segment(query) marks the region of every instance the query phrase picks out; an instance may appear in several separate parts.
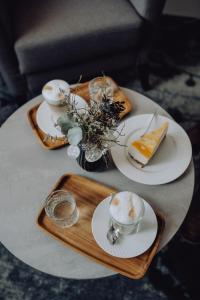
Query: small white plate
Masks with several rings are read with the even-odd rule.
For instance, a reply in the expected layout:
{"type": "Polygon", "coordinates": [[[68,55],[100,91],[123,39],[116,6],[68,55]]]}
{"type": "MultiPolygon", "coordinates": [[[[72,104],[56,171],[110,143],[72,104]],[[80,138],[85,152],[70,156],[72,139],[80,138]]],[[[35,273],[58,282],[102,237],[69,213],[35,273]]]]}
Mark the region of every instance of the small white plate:
{"type": "MultiPolygon", "coordinates": [[[[154,156],[150,161],[147,166],[141,169],[134,166],[131,162],[128,152],[128,147],[125,147],[117,145],[110,149],[114,163],[121,172],[130,179],[136,182],[151,185],[156,185],[170,182],[182,175],[187,168],[191,160],[192,154],[192,150],[191,143],[184,129],[174,121],[164,116],[159,115],[154,118],[149,129],[149,131],[159,127],[163,122],[168,121],[169,123],[168,133],[154,156]]],[[[134,140],[139,138],[144,132],[152,118],[152,114],[144,114],[129,118],[124,123],[120,124],[118,132],[124,125],[123,136],[119,137],[120,144],[128,146],[134,140]]]]}
{"type": "MultiPolygon", "coordinates": [[[[64,137],[64,135],[63,135],[58,127],[56,128],[54,124],[56,124],[55,123],[53,119],[51,111],[46,101],[43,101],[40,105],[37,111],[36,116],[36,120],[37,124],[42,131],[48,135],[54,137],[56,136],[60,138],[64,137]]],[[[76,106],[79,109],[88,107],[87,106],[87,104],[85,100],[81,97],[77,95],[73,94],[70,95],[74,98],[72,99],[75,100],[76,106]]]]}
{"type": "Polygon", "coordinates": [[[145,213],[143,218],[140,224],[138,233],[129,234],[120,238],[119,242],[114,245],[111,245],[106,236],[109,228],[109,222],[110,218],[109,213],[109,207],[110,195],[100,203],[96,208],[93,215],[92,222],[92,231],[94,238],[99,246],[106,252],[111,255],[116,257],[123,258],[129,258],[137,256],[145,252],[152,244],[156,238],[157,230],[158,225],[156,216],[153,210],[149,204],[144,200],[145,209],[145,213]]]}

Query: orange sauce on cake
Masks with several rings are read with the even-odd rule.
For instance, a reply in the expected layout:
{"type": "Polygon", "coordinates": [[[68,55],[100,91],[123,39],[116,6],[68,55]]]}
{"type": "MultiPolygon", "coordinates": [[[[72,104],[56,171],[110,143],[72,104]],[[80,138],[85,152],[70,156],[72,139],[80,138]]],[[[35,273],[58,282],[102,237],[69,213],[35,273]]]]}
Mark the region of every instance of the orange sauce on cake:
{"type": "Polygon", "coordinates": [[[148,158],[150,158],[152,156],[152,152],[148,149],[148,147],[144,145],[137,141],[134,141],[132,144],[132,146],[136,148],[142,155],[148,158]]]}

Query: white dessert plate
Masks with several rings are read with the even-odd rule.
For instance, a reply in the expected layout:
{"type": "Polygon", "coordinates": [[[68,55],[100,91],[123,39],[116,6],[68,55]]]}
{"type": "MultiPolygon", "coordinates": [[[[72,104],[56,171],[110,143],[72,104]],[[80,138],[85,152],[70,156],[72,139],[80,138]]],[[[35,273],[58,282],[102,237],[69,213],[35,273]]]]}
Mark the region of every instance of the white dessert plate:
{"type": "MultiPolygon", "coordinates": [[[[153,157],[147,165],[143,168],[137,168],[131,161],[131,159],[128,153],[128,147],[125,147],[117,145],[111,148],[111,152],[113,160],[118,169],[128,178],[136,182],[151,185],[156,185],[170,182],[176,179],[181,175],[182,175],[187,168],[192,158],[192,149],[190,140],[183,128],[174,121],[164,116],[159,115],[155,116],[148,131],[150,131],[161,126],[163,122],[167,121],[169,122],[169,126],[167,134],[153,157]]],[[[148,126],[153,115],[151,114],[144,114],[142,115],[134,116],[128,119],[119,125],[118,132],[124,125],[123,133],[124,135],[118,138],[120,144],[129,146],[132,141],[139,138],[144,133],[148,126]]]]}
{"type": "MultiPolygon", "coordinates": [[[[42,131],[48,135],[52,136],[53,137],[57,136],[59,138],[65,137],[64,136],[57,126],[57,129],[54,124],[55,124],[54,120],[53,119],[51,111],[46,101],[43,101],[40,105],[37,111],[36,116],[36,120],[37,124],[42,131]]],[[[76,106],[79,110],[80,109],[87,107],[87,104],[85,100],[81,97],[77,95],[73,94],[71,94],[73,98],[73,100],[75,100],[76,106]]]]}
{"type": "Polygon", "coordinates": [[[119,241],[115,244],[111,245],[106,236],[109,228],[109,222],[110,218],[109,211],[109,207],[110,195],[100,203],[96,208],[93,215],[92,222],[92,231],[94,238],[99,246],[106,252],[111,255],[116,257],[123,258],[128,258],[135,257],[143,253],[151,246],[154,241],[156,237],[158,225],[156,216],[151,206],[144,200],[145,209],[145,213],[143,218],[139,226],[139,231],[136,233],[121,236],[119,241]]]}

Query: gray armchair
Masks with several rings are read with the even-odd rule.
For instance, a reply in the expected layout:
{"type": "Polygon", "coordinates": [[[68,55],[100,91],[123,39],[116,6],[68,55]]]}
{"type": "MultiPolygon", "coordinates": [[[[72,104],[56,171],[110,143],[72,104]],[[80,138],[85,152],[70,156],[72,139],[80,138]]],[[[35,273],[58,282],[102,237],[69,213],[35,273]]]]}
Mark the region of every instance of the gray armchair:
{"type": "Polygon", "coordinates": [[[32,96],[39,93],[45,82],[54,78],[61,78],[71,82],[76,81],[81,73],[85,80],[99,74],[103,71],[107,74],[116,70],[136,65],[137,58],[148,48],[150,33],[154,31],[156,23],[161,13],[165,0],[69,0],[56,0],[34,1],[20,0],[16,1],[6,0],[1,0],[0,5],[0,74],[11,94],[16,97],[32,96]]]}

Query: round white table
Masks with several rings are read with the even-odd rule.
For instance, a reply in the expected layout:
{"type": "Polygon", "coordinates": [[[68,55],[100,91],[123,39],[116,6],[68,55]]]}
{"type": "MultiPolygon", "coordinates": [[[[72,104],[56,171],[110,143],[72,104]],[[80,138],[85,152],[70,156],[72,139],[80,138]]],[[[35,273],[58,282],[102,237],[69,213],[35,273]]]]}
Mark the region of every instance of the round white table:
{"type": "MultiPolygon", "coordinates": [[[[44,272],[57,276],[68,278],[85,279],[104,277],[115,274],[111,270],[91,261],[87,258],[76,253],[65,247],[57,241],[40,231],[35,222],[38,214],[45,199],[54,184],[61,175],[68,172],[72,172],[92,178],[122,190],[128,190],[136,192],[140,195],[156,208],[164,213],[166,220],[166,224],[160,247],[160,249],[166,245],[175,234],[185,218],[192,198],[194,182],[194,169],[192,161],[185,173],[175,181],[164,185],[152,186],[136,183],[128,179],[115,168],[101,173],[93,173],[87,172],[80,168],[76,161],[71,160],[67,157],[66,148],[58,149],[53,151],[49,150],[44,150],[38,142],[32,131],[27,119],[27,111],[43,99],[40,95],[17,110],[3,125],[0,130],[0,201],[1,205],[0,210],[0,239],[4,246],[14,255],[30,266],[44,272]]],[[[144,96],[138,93],[128,89],[123,89],[127,94],[133,103],[133,110],[132,114],[152,113],[158,105],[144,96]]],[[[159,112],[164,115],[168,115],[161,107],[159,112]]]]}

